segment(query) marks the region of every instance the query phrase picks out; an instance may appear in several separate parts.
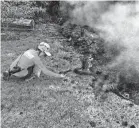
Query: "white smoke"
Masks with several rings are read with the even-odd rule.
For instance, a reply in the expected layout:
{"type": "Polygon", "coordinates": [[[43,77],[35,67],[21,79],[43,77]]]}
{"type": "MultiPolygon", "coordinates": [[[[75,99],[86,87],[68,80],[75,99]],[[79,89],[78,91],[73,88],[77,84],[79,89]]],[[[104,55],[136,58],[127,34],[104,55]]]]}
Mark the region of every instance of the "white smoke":
{"type": "Polygon", "coordinates": [[[99,21],[100,15],[108,9],[108,2],[102,2],[104,1],[99,2],[93,1],[79,1],[81,2],[75,1],[69,1],[70,4],[74,6],[74,10],[72,12],[70,16],[71,18],[73,23],[81,25],[87,25],[91,27],[94,27],[97,22],[99,21]]]}
{"type": "Polygon", "coordinates": [[[121,47],[121,51],[119,56],[111,63],[110,67],[113,67],[117,65],[121,65],[123,64],[124,68],[127,69],[131,67],[139,71],[139,2],[121,2],[113,4],[104,1],[102,2],[95,2],[88,1],[86,2],[72,2],[71,4],[75,7],[72,12],[71,15],[72,22],[79,25],[87,25],[91,27],[96,28],[100,31],[100,35],[108,42],[107,45],[121,47]]]}
{"type": "Polygon", "coordinates": [[[121,53],[113,63],[111,66],[119,65],[124,63],[124,67],[128,69],[129,68],[134,67],[135,69],[139,71],[139,21],[139,12],[137,12],[136,7],[139,6],[139,3],[135,3],[137,4],[126,4],[128,5],[120,4],[116,4],[115,6],[111,6],[111,7],[109,10],[109,11],[102,15],[101,20],[101,24],[98,25],[98,28],[104,32],[100,33],[102,34],[103,38],[109,42],[109,44],[115,44],[119,46],[124,48],[125,49],[121,51],[121,53]]]}

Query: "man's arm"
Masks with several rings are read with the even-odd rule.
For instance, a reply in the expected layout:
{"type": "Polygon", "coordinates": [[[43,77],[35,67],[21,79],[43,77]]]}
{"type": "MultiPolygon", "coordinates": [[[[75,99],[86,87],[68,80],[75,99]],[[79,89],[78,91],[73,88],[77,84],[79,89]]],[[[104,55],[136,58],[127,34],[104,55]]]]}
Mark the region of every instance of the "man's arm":
{"type": "Polygon", "coordinates": [[[41,69],[44,74],[50,76],[59,78],[63,78],[64,76],[60,74],[55,73],[47,69],[43,64],[39,57],[37,59],[35,56],[34,60],[35,64],[41,69]]]}

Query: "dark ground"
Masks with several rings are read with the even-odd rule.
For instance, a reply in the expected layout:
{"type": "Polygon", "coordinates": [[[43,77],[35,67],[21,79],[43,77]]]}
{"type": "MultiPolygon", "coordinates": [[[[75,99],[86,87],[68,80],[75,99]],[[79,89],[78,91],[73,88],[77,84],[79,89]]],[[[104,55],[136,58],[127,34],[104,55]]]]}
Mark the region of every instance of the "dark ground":
{"type": "MultiPolygon", "coordinates": [[[[89,128],[93,127],[100,128],[122,128],[126,127],[130,128],[131,124],[139,128],[139,106],[135,105],[129,101],[124,100],[112,93],[109,93],[107,99],[104,101],[98,97],[96,100],[93,93],[93,89],[88,85],[91,81],[91,76],[81,76],[71,72],[66,75],[69,77],[69,81],[64,81],[57,79],[47,77],[42,74],[41,79],[35,79],[29,82],[19,81],[9,80],[11,81],[1,81],[1,116],[2,118],[1,123],[2,128],[89,128]]],[[[2,71],[6,70],[14,59],[20,54],[27,49],[35,46],[42,41],[45,41],[49,43],[52,49],[51,53],[54,55],[50,58],[46,58],[44,62],[45,65],[48,66],[56,72],[62,71],[71,68],[78,67],[81,65],[78,57],[79,55],[74,52],[72,48],[65,45],[66,43],[65,38],[61,36],[58,32],[58,25],[49,23],[47,24],[43,24],[37,25],[34,31],[29,32],[5,31],[6,36],[5,40],[1,40],[1,69],[2,71]],[[65,56],[71,58],[71,62],[64,59],[65,56]]]]}

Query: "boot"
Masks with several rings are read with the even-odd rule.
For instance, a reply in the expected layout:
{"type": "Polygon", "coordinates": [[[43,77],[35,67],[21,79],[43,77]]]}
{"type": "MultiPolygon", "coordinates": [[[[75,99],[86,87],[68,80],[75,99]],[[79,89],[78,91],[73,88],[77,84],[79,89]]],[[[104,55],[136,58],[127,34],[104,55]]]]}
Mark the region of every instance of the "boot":
{"type": "Polygon", "coordinates": [[[3,76],[3,80],[9,80],[10,76],[10,75],[9,71],[4,71],[3,74],[2,78],[3,76]]]}

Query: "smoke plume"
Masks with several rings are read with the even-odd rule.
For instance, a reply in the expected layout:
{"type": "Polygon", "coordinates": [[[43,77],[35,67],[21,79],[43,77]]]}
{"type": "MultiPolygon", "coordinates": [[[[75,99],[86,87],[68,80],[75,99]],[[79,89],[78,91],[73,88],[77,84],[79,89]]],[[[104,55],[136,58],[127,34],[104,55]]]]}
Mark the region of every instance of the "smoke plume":
{"type": "Polygon", "coordinates": [[[109,42],[108,44],[111,45],[115,44],[119,46],[121,48],[120,55],[114,60],[110,66],[111,67],[120,66],[122,71],[127,72],[127,74],[134,74],[131,72],[138,72],[139,74],[139,21],[139,12],[135,9],[139,7],[139,3],[129,3],[127,4],[118,4],[111,6],[107,12],[101,16],[101,22],[98,26],[98,27],[102,32],[101,34],[105,40],[109,42]]]}
{"type": "Polygon", "coordinates": [[[99,30],[101,37],[103,37],[107,43],[106,45],[112,47],[110,46],[115,46],[119,48],[120,50],[120,54],[116,58],[114,61],[113,60],[109,66],[111,68],[112,68],[116,66],[121,66],[121,69],[129,73],[131,70],[136,71],[139,73],[139,2],[118,2],[114,3],[110,2],[104,2],[106,1],[100,2],[89,1],[87,2],[68,2],[73,5],[74,5],[74,8],[70,15],[71,18],[73,23],[80,25],[87,25],[91,27],[96,28],[99,30]]]}
{"type": "Polygon", "coordinates": [[[100,19],[99,19],[102,14],[108,9],[109,5],[109,3],[107,2],[102,2],[104,1],[99,2],[91,1],[79,1],[81,2],[75,1],[69,1],[70,5],[74,6],[74,8],[72,12],[70,14],[70,18],[71,18],[73,23],[81,25],[87,25],[91,27],[93,27],[97,24],[95,23],[98,23],[100,19]]]}

